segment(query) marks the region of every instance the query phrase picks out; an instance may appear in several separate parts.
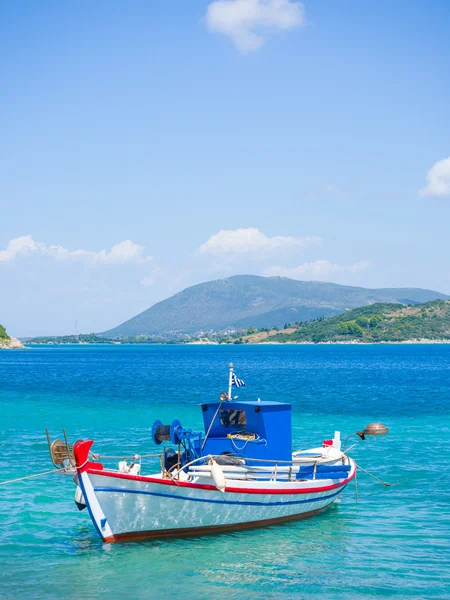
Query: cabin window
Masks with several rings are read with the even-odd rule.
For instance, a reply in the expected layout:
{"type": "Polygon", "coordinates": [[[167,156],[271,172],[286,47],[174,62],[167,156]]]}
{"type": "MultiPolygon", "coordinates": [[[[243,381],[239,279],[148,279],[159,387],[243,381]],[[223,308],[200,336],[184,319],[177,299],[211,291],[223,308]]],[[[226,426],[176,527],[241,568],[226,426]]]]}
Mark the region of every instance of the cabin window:
{"type": "Polygon", "coordinates": [[[242,425],[246,425],[247,423],[245,410],[223,409],[220,412],[220,419],[222,426],[226,428],[239,426],[242,425]]]}

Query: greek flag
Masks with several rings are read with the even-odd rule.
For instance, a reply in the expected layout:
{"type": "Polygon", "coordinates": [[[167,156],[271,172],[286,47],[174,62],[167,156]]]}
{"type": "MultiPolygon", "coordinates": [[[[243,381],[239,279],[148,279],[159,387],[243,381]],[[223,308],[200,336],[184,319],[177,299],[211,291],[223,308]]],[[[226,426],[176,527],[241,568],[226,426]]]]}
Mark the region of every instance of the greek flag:
{"type": "Polygon", "coordinates": [[[231,381],[232,387],[236,387],[237,388],[241,387],[246,386],[245,382],[242,380],[236,377],[235,373],[233,371],[231,381]]]}

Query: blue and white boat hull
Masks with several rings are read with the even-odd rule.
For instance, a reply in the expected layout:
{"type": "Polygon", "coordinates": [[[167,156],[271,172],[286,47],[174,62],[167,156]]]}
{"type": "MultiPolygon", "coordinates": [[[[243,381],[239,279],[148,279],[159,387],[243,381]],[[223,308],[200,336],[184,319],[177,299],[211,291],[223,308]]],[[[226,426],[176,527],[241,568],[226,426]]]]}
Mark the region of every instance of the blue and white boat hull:
{"type": "Polygon", "coordinates": [[[88,462],[87,458],[92,442],[82,442],[75,450],[78,473],[78,481],[91,517],[98,533],[105,542],[130,541],[169,536],[198,535],[270,525],[285,521],[304,518],[319,513],[336,500],[356,473],[356,464],[345,456],[348,470],[344,479],[339,472],[327,479],[283,480],[265,480],[231,479],[225,471],[225,490],[220,492],[212,476],[194,477],[181,472],[177,476],[169,477],[162,475],[142,476],[105,470],[97,463],[88,462]]]}

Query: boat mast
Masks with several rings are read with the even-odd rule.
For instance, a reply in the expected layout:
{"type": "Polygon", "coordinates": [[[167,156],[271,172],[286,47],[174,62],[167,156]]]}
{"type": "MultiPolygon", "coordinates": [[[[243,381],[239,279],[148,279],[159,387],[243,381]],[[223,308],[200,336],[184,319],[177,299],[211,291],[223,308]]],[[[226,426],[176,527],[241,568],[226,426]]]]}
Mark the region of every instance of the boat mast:
{"type": "Polygon", "coordinates": [[[232,388],[233,369],[233,363],[230,363],[229,366],[229,376],[228,395],[228,400],[231,400],[232,388]]]}

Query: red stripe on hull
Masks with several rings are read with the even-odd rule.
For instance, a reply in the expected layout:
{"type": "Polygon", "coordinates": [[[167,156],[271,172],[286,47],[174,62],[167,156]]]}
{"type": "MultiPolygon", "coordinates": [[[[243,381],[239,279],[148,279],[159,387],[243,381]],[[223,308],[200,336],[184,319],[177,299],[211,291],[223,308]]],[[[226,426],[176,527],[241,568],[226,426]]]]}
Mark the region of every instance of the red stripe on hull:
{"type": "Polygon", "coordinates": [[[330,505],[304,513],[276,518],[237,524],[231,524],[216,526],[208,526],[196,528],[183,528],[160,530],[137,532],[123,533],[103,538],[103,542],[107,543],[122,542],[134,542],[151,539],[157,539],[171,537],[184,537],[191,536],[208,535],[248,529],[259,528],[290,521],[299,520],[318,514],[330,506],[330,505]]]}
{"type": "MultiPolygon", "coordinates": [[[[213,490],[217,491],[217,487],[210,485],[184,482],[152,477],[147,477],[97,470],[89,468],[87,472],[92,475],[97,475],[133,481],[137,481],[195,489],[213,490]]],[[[321,487],[296,489],[284,489],[280,488],[276,489],[268,488],[252,488],[226,487],[225,492],[235,493],[258,494],[298,494],[317,493],[331,490],[339,488],[345,485],[352,480],[356,473],[356,469],[353,474],[348,478],[336,484],[321,487]]]]}

